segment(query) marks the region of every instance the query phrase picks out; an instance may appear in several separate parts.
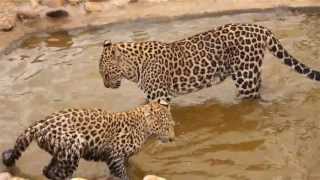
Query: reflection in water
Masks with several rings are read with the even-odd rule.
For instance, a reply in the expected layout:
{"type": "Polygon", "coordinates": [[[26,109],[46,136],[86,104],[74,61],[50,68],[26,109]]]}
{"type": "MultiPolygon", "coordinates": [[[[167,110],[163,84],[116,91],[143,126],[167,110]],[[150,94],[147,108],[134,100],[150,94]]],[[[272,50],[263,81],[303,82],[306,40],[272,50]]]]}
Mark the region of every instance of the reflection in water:
{"type": "MultiPolygon", "coordinates": [[[[161,144],[157,141],[148,142],[142,152],[130,160],[130,173],[135,180],[141,180],[145,174],[155,174],[173,180],[202,180],[206,179],[229,180],[255,179],[264,180],[296,179],[303,180],[316,176],[320,169],[318,161],[320,144],[319,138],[320,120],[319,112],[320,100],[319,85],[292,71],[267,54],[264,62],[262,96],[268,102],[254,101],[236,101],[233,84],[228,80],[215,87],[175,99],[172,110],[176,125],[176,139],[173,143],[161,144]]],[[[21,46],[10,54],[2,57],[0,76],[0,130],[2,134],[0,138],[0,151],[11,146],[20,132],[34,121],[52,112],[69,107],[98,107],[116,111],[128,109],[145,102],[143,94],[133,83],[124,81],[122,87],[116,90],[105,89],[98,72],[97,66],[103,40],[110,39],[114,42],[123,41],[139,41],[152,40],[171,41],[183,38],[219,25],[232,22],[255,22],[272,29],[289,52],[306,64],[320,69],[320,27],[320,14],[293,14],[284,11],[280,19],[275,15],[266,13],[260,14],[245,14],[233,16],[208,17],[162,22],[138,22],[108,26],[88,32],[62,32],[36,35],[26,39],[21,46]]],[[[48,162],[48,156],[33,145],[17,164],[18,168],[17,174],[34,179],[42,179],[41,170],[48,162]]],[[[104,164],[80,162],[81,166],[76,175],[93,179],[107,175],[104,164]]]]}
{"type": "Polygon", "coordinates": [[[43,38],[38,36],[30,36],[32,37],[28,38],[22,42],[21,47],[24,48],[33,48],[37,47],[43,42],[43,38]]]}
{"type": "Polygon", "coordinates": [[[58,32],[50,33],[47,39],[45,40],[47,48],[48,47],[69,47],[73,44],[72,39],[68,32],[64,31],[60,32],[58,32]]]}
{"type": "Polygon", "coordinates": [[[60,32],[55,32],[46,34],[42,34],[41,36],[34,35],[36,36],[31,36],[23,41],[21,45],[21,48],[29,48],[27,49],[35,48],[40,46],[51,47],[64,47],[66,48],[72,46],[73,43],[72,38],[67,31],[58,31],[60,32]]]}

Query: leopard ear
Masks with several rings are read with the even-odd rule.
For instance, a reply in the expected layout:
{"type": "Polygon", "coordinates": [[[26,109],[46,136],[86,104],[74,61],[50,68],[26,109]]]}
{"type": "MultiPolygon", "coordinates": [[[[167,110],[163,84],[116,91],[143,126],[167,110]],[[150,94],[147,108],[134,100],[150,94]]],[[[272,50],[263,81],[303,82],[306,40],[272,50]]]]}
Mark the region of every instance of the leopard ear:
{"type": "Polygon", "coordinates": [[[169,102],[165,101],[167,100],[159,99],[158,102],[159,104],[165,106],[165,107],[169,107],[169,102]]]}
{"type": "Polygon", "coordinates": [[[112,45],[112,44],[111,40],[105,40],[103,44],[104,47],[107,47],[112,45]]]}

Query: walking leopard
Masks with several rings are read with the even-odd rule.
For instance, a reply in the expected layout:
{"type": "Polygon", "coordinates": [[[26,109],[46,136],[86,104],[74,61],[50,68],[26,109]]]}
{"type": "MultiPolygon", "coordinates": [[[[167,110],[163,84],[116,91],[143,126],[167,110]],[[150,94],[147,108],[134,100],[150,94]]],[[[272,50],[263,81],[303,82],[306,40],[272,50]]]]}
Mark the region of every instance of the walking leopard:
{"type": "Polygon", "coordinates": [[[99,70],[106,88],[116,88],[120,87],[122,78],[125,78],[138,84],[139,88],[143,90],[148,100],[163,99],[170,101],[173,97],[194,92],[214,85],[223,81],[230,75],[238,91],[238,97],[251,99],[260,97],[261,78],[261,69],[263,62],[265,51],[268,50],[285,64],[289,66],[297,72],[315,81],[320,81],[320,72],[308,67],[289,54],[270,30],[262,26],[254,24],[226,24],[205,32],[200,33],[190,37],[169,43],[157,41],[137,42],[126,42],[112,43],[108,40],[105,41],[99,64],[99,70]]]}
{"type": "Polygon", "coordinates": [[[175,137],[174,128],[174,122],[171,115],[169,106],[167,102],[161,101],[159,102],[151,102],[147,104],[126,112],[109,112],[98,109],[68,109],[54,113],[42,120],[37,121],[22,133],[17,139],[13,149],[5,150],[2,155],[3,163],[7,166],[13,166],[32,141],[35,140],[40,148],[42,148],[53,156],[49,165],[43,169],[43,173],[47,178],[55,180],[63,180],[71,178],[73,173],[77,169],[80,158],[97,161],[104,161],[108,166],[112,175],[123,180],[128,180],[129,177],[127,173],[126,166],[130,157],[140,151],[144,143],[148,138],[153,137],[157,138],[164,142],[170,141],[175,137]]]}

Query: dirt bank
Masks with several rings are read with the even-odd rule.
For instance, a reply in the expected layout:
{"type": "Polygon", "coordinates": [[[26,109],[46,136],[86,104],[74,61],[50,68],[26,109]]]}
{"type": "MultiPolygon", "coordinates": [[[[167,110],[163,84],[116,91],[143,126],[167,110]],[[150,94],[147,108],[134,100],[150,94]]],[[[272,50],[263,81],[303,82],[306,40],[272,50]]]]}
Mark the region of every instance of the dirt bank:
{"type": "Polygon", "coordinates": [[[132,3],[121,7],[107,8],[104,11],[87,14],[80,6],[69,6],[63,7],[70,13],[70,17],[62,20],[54,20],[47,18],[42,18],[31,23],[18,23],[17,27],[12,32],[0,32],[0,54],[4,53],[7,50],[15,46],[13,42],[18,40],[28,34],[37,32],[48,31],[55,31],[79,28],[91,28],[97,26],[111,23],[143,19],[149,19],[158,18],[167,19],[181,17],[200,16],[206,14],[212,14],[216,13],[219,14],[244,12],[249,11],[266,10],[274,8],[287,8],[316,7],[320,7],[320,1],[316,0],[267,0],[262,0],[258,1],[252,0],[233,0],[229,1],[221,0],[170,0],[170,1],[158,3],[152,3],[142,2],[132,3]]]}

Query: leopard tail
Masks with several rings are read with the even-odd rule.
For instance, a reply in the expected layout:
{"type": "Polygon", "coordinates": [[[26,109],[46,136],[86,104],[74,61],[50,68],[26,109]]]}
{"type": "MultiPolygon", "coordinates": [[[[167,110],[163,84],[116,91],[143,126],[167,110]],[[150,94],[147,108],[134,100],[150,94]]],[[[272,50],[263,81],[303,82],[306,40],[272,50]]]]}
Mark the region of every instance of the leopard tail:
{"type": "Polygon", "coordinates": [[[295,58],[291,55],[289,53],[282,45],[278,39],[273,35],[271,31],[269,31],[268,34],[267,43],[267,47],[270,52],[276,57],[280,59],[283,63],[289,66],[293,69],[300,74],[304,75],[309,78],[316,81],[320,81],[320,72],[311,68],[300,62],[295,58]]]}
{"type": "Polygon", "coordinates": [[[8,167],[15,165],[15,161],[19,159],[22,153],[23,152],[24,152],[29,145],[36,137],[36,135],[38,131],[36,126],[32,126],[27,129],[20,135],[17,138],[13,149],[9,149],[4,151],[2,154],[2,158],[3,164],[7,166],[8,167]]]}

